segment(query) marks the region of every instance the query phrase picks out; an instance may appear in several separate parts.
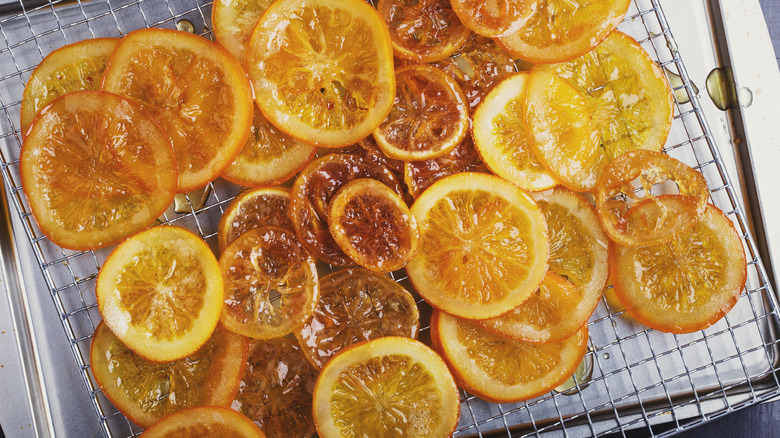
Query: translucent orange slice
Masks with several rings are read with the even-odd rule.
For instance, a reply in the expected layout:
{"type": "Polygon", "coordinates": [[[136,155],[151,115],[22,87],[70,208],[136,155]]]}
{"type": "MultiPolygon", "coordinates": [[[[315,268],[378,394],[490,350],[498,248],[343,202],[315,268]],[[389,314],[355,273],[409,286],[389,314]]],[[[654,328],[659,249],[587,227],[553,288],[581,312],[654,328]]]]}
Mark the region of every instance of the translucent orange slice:
{"type": "Polygon", "coordinates": [[[502,1],[488,0],[452,0],[452,6],[464,25],[478,34],[488,37],[496,37],[513,33],[519,29],[522,23],[525,0],[506,0],[502,1]]]}
{"type": "Polygon", "coordinates": [[[144,431],[143,435],[147,438],[163,438],[167,437],[188,438],[200,438],[206,436],[240,438],[266,438],[261,430],[250,420],[245,416],[231,409],[210,406],[189,409],[172,414],[162,419],[144,431]]]}
{"type": "Polygon", "coordinates": [[[218,237],[220,252],[224,252],[228,245],[245,232],[255,228],[270,226],[286,228],[292,230],[292,224],[289,218],[288,212],[290,197],[290,190],[282,187],[274,187],[250,190],[242,193],[233,200],[221,217],[218,227],[218,237]]]}
{"type": "Polygon", "coordinates": [[[274,2],[271,0],[214,0],[211,16],[215,39],[236,58],[243,63],[246,56],[246,50],[253,30],[264,12],[274,2]]]}

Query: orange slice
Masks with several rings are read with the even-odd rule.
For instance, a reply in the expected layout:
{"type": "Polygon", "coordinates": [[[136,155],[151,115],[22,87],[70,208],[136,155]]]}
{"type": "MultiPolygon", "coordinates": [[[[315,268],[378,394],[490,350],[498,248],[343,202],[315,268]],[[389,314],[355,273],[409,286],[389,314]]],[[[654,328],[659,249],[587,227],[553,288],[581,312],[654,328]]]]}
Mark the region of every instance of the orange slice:
{"type": "Polygon", "coordinates": [[[392,190],[381,182],[371,179],[358,179],[348,183],[338,191],[329,204],[328,222],[331,235],[342,250],[359,265],[376,272],[390,272],[403,268],[416,253],[419,245],[419,232],[416,220],[403,200],[392,190]]]}
{"type": "Polygon", "coordinates": [[[314,421],[320,437],[367,436],[442,437],[449,436],[455,431],[459,416],[459,398],[455,383],[444,361],[432,349],[417,341],[403,337],[385,337],[355,345],[343,351],[328,362],[317,380],[313,402],[314,421]]]}
{"type": "Polygon", "coordinates": [[[214,0],[211,16],[215,39],[241,63],[245,60],[247,48],[253,30],[264,12],[274,2],[270,0],[214,0]]]}
{"type": "Polygon", "coordinates": [[[255,28],[247,50],[246,66],[255,91],[255,100],[266,118],[283,132],[312,144],[324,147],[338,147],[354,143],[370,134],[384,119],[392,107],[395,87],[393,69],[392,47],[386,26],[374,8],[360,0],[281,0],[273,3],[266,11],[255,28]]]}
{"type": "Polygon", "coordinates": [[[292,224],[287,213],[290,200],[290,190],[282,187],[274,187],[250,190],[242,193],[235,198],[227,208],[221,217],[218,227],[218,237],[220,253],[224,252],[228,245],[245,232],[255,228],[270,226],[285,228],[292,230],[292,224]]]}
{"type": "Polygon", "coordinates": [[[319,299],[318,278],[315,260],[301,245],[292,231],[280,228],[264,227],[250,230],[240,236],[224,250],[219,262],[225,281],[225,298],[220,319],[227,329],[255,339],[267,339],[285,336],[301,326],[314,310],[319,299]]]}
{"type": "Polygon", "coordinates": [[[496,176],[478,173],[461,173],[437,181],[418,197],[411,208],[420,228],[421,240],[419,252],[406,267],[410,280],[422,297],[436,308],[468,319],[486,319],[505,313],[523,303],[538,287],[547,269],[549,250],[545,219],[537,204],[524,190],[496,176]]]}
{"type": "Polygon", "coordinates": [[[495,173],[527,190],[535,191],[548,189],[556,185],[557,181],[543,166],[535,154],[530,144],[531,142],[522,112],[528,75],[524,73],[518,73],[504,79],[493,87],[474,113],[472,131],[475,146],[485,164],[495,173]]]}
{"type": "Polygon", "coordinates": [[[169,362],[183,358],[198,350],[211,336],[218,322],[223,298],[223,282],[218,263],[207,244],[196,235],[186,229],[170,226],[159,226],[137,234],[117,246],[102,265],[96,281],[97,304],[104,322],[130,350],[150,361],[169,362]]]}
{"type": "Polygon", "coordinates": [[[200,188],[216,178],[230,165],[246,143],[252,122],[253,109],[251,88],[240,63],[217,44],[198,36],[186,32],[157,28],[136,30],[123,37],[113,54],[103,80],[102,89],[128,98],[139,104],[156,119],[173,142],[179,170],[179,193],[185,193],[200,188]]]}
{"type": "Polygon", "coordinates": [[[29,131],[20,153],[21,182],[34,216],[43,233],[58,245],[69,249],[84,250],[109,246],[149,226],[172,203],[177,185],[175,157],[168,137],[147,113],[131,102],[112,94],[96,91],[81,91],[63,95],[41,111],[29,131]]]}
{"type": "Polygon", "coordinates": [[[418,309],[413,296],[399,284],[385,276],[377,274],[362,268],[347,268],[320,278],[320,302],[311,317],[295,334],[306,357],[319,370],[334,356],[342,350],[356,343],[386,336],[403,336],[416,339],[420,328],[418,309]]]}
{"type": "Polygon", "coordinates": [[[523,21],[524,5],[527,0],[507,0],[503,1],[479,0],[452,0],[452,7],[465,26],[472,30],[476,33],[488,37],[496,37],[513,33],[519,29],[523,21]]]}
{"type": "Polygon", "coordinates": [[[423,64],[410,64],[396,70],[396,93],[394,106],[386,118],[373,133],[379,148],[390,157],[404,161],[418,161],[434,158],[447,153],[456,147],[466,136],[469,125],[468,103],[456,81],[435,67],[423,64]]]}
{"type": "Polygon", "coordinates": [[[444,177],[462,172],[470,172],[487,171],[481,161],[469,135],[465,140],[449,153],[433,159],[414,162],[406,162],[403,167],[404,181],[411,196],[415,198],[436,181],[444,177]]]}
{"type": "Polygon", "coordinates": [[[25,136],[37,113],[56,98],[67,93],[84,90],[96,90],[100,88],[102,78],[107,62],[119,40],[115,38],[97,38],[80,41],[60,48],[47,55],[35,69],[26,83],[21,102],[21,132],[25,136]]]}
{"type": "Polygon", "coordinates": [[[201,438],[207,436],[213,437],[250,438],[266,438],[261,430],[250,420],[245,416],[231,409],[210,406],[193,408],[172,414],[162,419],[143,432],[144,438],[164,438],[168,437],[187,438],[201,438]]]}
{"type": "Polygon", "coordinates": [[[573,374],[585,355],[588,341],[588,329],[585,325],[574,335],[561,342],[540,344],[506,338],[492,333],[475,322],[466,320],[435,310],[431,319],[431,335],[433,344],[446,360],[459,386],[478,397],[495,403],[516,402],[527,400],[543,395],[564,382],[573,374]]]}
{"type": "Polygon", "coordinates": [[[175,362],[155,363],[147,361],[130,350],[112,333],[104,323],[100,323],[92,337],[90,351],[90,369],[103,394],[126,416],[134,423],[142,427],[148,427],[169,414],[197,406],[229,406],[239,388],[239,383],[247,362],[248,348],[248,339],[228,331],[219,326],[206,344],[196,352],[186,358],[175,362]]]}

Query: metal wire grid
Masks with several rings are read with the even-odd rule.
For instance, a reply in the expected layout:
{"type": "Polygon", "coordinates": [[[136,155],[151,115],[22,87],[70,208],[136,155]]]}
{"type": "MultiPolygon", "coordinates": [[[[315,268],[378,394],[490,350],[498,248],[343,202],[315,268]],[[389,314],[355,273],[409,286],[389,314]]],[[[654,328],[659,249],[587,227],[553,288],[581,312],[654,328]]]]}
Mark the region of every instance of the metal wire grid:
{"type": "MultiPolygon", "coordinates": [[[[748,283],[736,308],[720,322],[701,332],[685,335],[662,334],[627,319],[604,298],[589,321],[590,340],[585,362],[591,364],[592,376],[574,382],[574,389],[515,404],[491,404],[462,392],[461,419],[456,436],[592,436],[610,434],[624,435],[628,429],[643,429],[651,436],[666,436],[780,394],[777,355],[778,306],[734,191],[717,150],[658,0],[634,0],[620,28],[634,37],[669,74],[679,75],[684,83],[674,90],[686,92],[692,100],[676,106],[673,128],[664,151],[699,170],[705,175],[715,204],[734,221],[745,245],[748,262],[748,283]]],[[[100,318],[93,289],[96,276],[110,249],[82,252],[61,249],[46,239],[33,219],[19,183],[18,159],[21,140],[18,117],[23,86],[37,63],[53,49],[85,38],[121,36],[139,27],[175,27],[182,19],[192,22],[196,32],[211,38],[210,22],[211,4],[202,0],[118,0],[65,2],[57,0],[28,10],[20,1],[21,12],[0,18],[0,109],[0,168],[14,206],[23,224],[23,232],[30,242],[82,376],[106,436],[135,436],[141,431],[116,410],[102,394],[90,374],[88,353],[91,336],[100,318]]],[[[219,180],[209,186],[209,194],[203,206],[187,196],[188,213],[166,212],[160,221],[194,230],[216,250],[216,224],[226,205],[240,192],[238,186],[219,180]]]]}

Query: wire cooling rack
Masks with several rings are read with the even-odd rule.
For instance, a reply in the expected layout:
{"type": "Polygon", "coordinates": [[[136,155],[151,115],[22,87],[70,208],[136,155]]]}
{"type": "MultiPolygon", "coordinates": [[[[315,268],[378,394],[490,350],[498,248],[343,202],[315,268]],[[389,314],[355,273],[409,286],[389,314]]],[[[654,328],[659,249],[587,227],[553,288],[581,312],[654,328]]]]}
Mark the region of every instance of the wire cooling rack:
{"type": "MultiPolygon", "coordinates": [[[[778,376],[777,303],[733,188],[704,117],[658,0],[634,0],[620,29],[633,36],[670,75],[680,80],[675,89],[678,100],[672,129],[664,151],[704,173],[713,202],[734,222],[747,252],[748,282],[736,307],[724,319],[704,331],[683,335],[664,334],[647,328],[626,317],[605,298],[590,319],[589,351],[568,390],[555,391],[534,400],[512,404],[492,404],[462,392],[461,417],[455,436],[567,436],[626,435],[627,430],[640,430],[651,436],[666,436],[780,394],[778,376]]],[[[136,436],[141,432],[110,404],[91,377],[88,354],[91,336],[99,320],[94,291],[96,275],[110,249],[82,252],[61,249],[46,239],[34,221],[20,185],[18,162],[21,140],[19,124],[20,102],[24,85],[36,65],[53,49],[90,37],[118,37],[140,27],[191,28],[211,39],[211,3],[200,0],[96,0],[80,1],[22,2],[0,6],[0,164],[9,198],[23,224],[15,238],[29,240],[73,353],[74,358],[106,437],[136,436]]],[[[222,211],[241,189],[219,179],[208,186],[204,196],[186,195],[162,216],[160,221],[194,230],[216,250],[216,227],[222,211]]]]}

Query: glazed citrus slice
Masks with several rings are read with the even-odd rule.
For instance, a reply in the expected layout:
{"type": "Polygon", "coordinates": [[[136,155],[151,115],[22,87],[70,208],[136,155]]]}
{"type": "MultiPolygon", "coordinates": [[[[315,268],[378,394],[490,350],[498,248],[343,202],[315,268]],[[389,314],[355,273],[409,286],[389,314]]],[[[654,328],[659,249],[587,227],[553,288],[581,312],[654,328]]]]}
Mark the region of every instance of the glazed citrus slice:
{"type": "Polygon", "coordinates": [[[97,304],[104,322],[133,352],[151,361],[167,362],[183,358],[198,350],[210,337],[218,322],[223,298],[223,282],[218,263],[207,244],[196,235],[186,229],[170,226],[159,226],[137,234],[117,246],[102,265],[96,281],[97,304]]]}
{"type": "Polygon", "coordinates": [[[95,90],[99,89],[104,71],[109,58],[119,40],[115,38],[97,38],[80,41],[60,48],[47,55],[35,69],[26,83],[21,102],[21,133],[25,135],[38,112],[56,98],[67,93],[84,90],[95,90]]]}
{"type": "Polygon", "coordinates": [[[238,391],[232,404],[232,408],[253,420],[268,437],[303,438],[313,436],[315,429],[312,418],[312,395],[317,377],[317,372],[306,359],[295,341],[287,338],[255,342],[250,350],[249,357],[238,391]]]}
{"type": "Polygon", "coordinates": [[[351,153],[363,155],[371,161],[373,161],[395,172],[403,173],[404,161],[394,159],[389,157],[380,149],[372,135],[363,139],[357,143],[357,149],[351,153]]]}
{"type": "Polygon", "coordinates": [[[403,336],[416,339],[420,328],[418,308],[412,295],[400,285],[386,276],[380,275],[362,268],[356,267],[337,271],[320,279],[320,302],[311,317],[295,334],[306,357],[317,369],[321,369],[337,353],[353,344],[386,336],[403,336]]]}
{"type": "Polygon", "coordinates": [[[149,428],[145,430],[143,434],[145,438],[164,438],[168,437],[187,438],[217,437],[246,438],[265,438],[263,432],[250,420],[245,416],[231,409],[219,407],[197,407],[177,412],[162,419],[149,428]]]}
{"type": "Polygon", "coordinates": [[[480,398],[496,403],[517,402],[531,399],[545,394],[571,377],[585,355],[588,341],[588,328],[584,326],[572,336],[560,342],[550,343],[534,343],[502,337],[487,330],[477,323],[434,310],[431,320],[431,335],[433,345],[448,363],[459,386],[480,398]]]}
{"type": "Polygon", "coordinates": [[[264,12],[274,2],[270,0],[215,0],[212,7],[212,24],[216,40],[236,58],[241,62],[245,60],[247,47],[253,30],[264,12]]]}
{"type": "Polygon", "coordinates": [[[247,50],[246,67],[255,90],[255,100],[266,118],[275,126],[287,134],[321,147],[338,147],[354,143],[370,134],[384,119],[392,107],[395,90],[392,49],[387,28],[375,9],[362,0],[282,0],[273,3],[266,11],[255,28],[247,50]]]}
{"type": "Polygon", "coordinates": [[[442,156],[428,160],[403,163],[404,181],[411,196],[415,198],[433,183],[444,177],[462,172],[474,172],[483,171],[484,165],[481,161],[471,139],[468,135],[465,140],[450,152],[442,156]]]}
{"type": "MultiPolygon", "coordinates": [[[[709,205],[700,220],[688,231],[678,235],[668,243],[638,247],[615,245],[615,256],[611,265],[616,294],[630,315],[647,326],[666,332],[687,333],[707,328],[722,318],[737,302],[746,280],[746,261],[742,242],[732,222],[716,207],[709,205]]],[[[645,204],[649,209],[655,204],[645,204]]]]}
{"type": "Polygon", "coordinates": [[[527,0],[506,0],[502,1],[482,0],[452,0],[452,7],[464,25],[478,34],[487,37],[496,37],[513,33],[517,31],[523,23],[524,7],[527,0]]]}
{"type": "Polygon", "coordinates": [[[438,157],[452,150],[465,138],[469,125],[468,103],[458,84],[450,77],[437,68],[426,64],[411,64],[396,69],[396,92],[394,105],[387,117],[373,133],[379,148],[390,157],[404,161],[418,161],[438,157]]]}
{"type": "Polygon", "coordinates": [[[253,109],[251,88],[241,64],[220,46],[202,37],[185,32],[165,29],[152,28],[133,31],[122,38],[110,60],[103,81],[102,89],[125,97],[138,103],[155,118],[172,140],[179,169],[179,193],[185,193],[204,186],[222,173],[234,160],[247,140],[252,122],[253,109]]]}
{"type": "Polygon", "coordinates": [[[267,339],[285,336],[301,326],[314,310],[319,298],[318,279],[315,260],[301,245],[293,232],[282,228],[264,227],[250,230],[240,236],[224,250],[219,262],[225,281],[225,298],[220,319],[227,329],[255,339],[267,339]]]}
{"type": "Polygon", "coordinates": [[[528,132],[522,113],[528,75],[523,72],[508,77],[496,84],[475,111],[473,117],[472,133],[475,146],[485,164],[495,173],[527,190],[535,191],[547,189],[556,185],[557,181],[543,166],[532,149],[528,132]]]}
{"type": "Polygon", "coordinates": [[[125,416],[141,427],[148,427],[171,413],[198,406],[229,406],[239,388],[239,383],[246,364],[248,352],[248,339],[232,333],[218,326],[209,340],[201,349],[186,358],[175,362],[157,363],[149,362],[131,351],[111,332],[105,324],[101,322],[96,329],[91,341],[90,354],[90,369],[103,393],[125,416]]]}
{"type": "Polygon", "coordinates": [[[271,188],[263,188],[246,191],[237,196],[227,208],[221,217],[218,227],[218,238],[220,253],[224,252],[225,248],[242,234],[252,229],[270,226],[286,228],[292,230],[292,224],[287,213],[290,200],[290,190],[282,187],[273,187],[271,188]]]}
{"type": "Polygon", "coordinates": [[[328,222],[331,235],[342,250],[359,265],[376,272],[390,272],[403,268],[416,253],[419,245],[419,232],[416,220],[401,197],[381,182],[366,178],[351,181],[339,190],[329,204],[328,222]]]}
{"type": "Polygon", "coordinates": [[[453,434],[459,418],[459,400],[457,387],[444,361],[431,349],[418,341],[403,337],[384,337],[356,345],[344,350],[328,362],[317,380],[313,403],[314,420],[319,434],[322,438],[353,436],[444,437],[453,434]]]}
{"type": "Polygon", "coordinates": [[[535,66],[529,80],[524,114],[534,150],[541,161],[566,186],[576,191],[592,191],[607,164],[625,152],[636,149],[661,150],[672,123],[674,101],[667,81],[662,71],[636,41],[617,30],[593,50],[568,62],[535,66]]]}
{"type": "Polygon", "coordinates": [[[630,0],[610,0],[604,1],[582,0],[524,0],[521,7],[522,25],[517,32],[498,38],[499,43],[510,53],[518,58],[536,63],[551,63],[565,61],[584,54],[598,45],[614,30],[624,17],[630,4],[630,0]]]}
{"type": "Polygon", "coordinates": [[[423,0],[416,2],[410,2],[399,0],[379,0],[377,7],[389,30],[395,56],[403,59],[420,62],[434,62],[445,58],[451,55],[466,42],[471,33],[469,29],[463,25],[453,10],[448,0],[423,0]]]}
{"type": "Polygon", "coordinates": [[[503,314],[518,306],[528,299],[538,287],[547,269],[549,250],[546,223],[542,212],[534,200],[524,190],[496,176],[478,173],[460,173],[437,181],[415,200],[411,210],[418,222],[421,236],[420,249],[406,268],[411,282],[424,299],[438,309],[469,319],[487,319],[503,314]]]}
{"type": "Polygon", "coordinates": [[[663,153],[644,150],[634,150],[619,156],[606,168],[595,190],[596,207],[605,232],[617,243],[632,246],[645,246],[664,242],[693,226],[706,208],[710,193],[704,178],[699,172],[679,161],[663,153]],[[674,198],[664,196],[656,197],[653,192],[668,190],[685,197],[689,202],[671,202],[674,198]],[[663,187],[666,183],[673,187],[663,187]],[[641,204],[642,208],[636,208],[641,204]]]}
{"type": "Polygon", "coordinates": [[[341,250],[330,234],[328,222],[328,205],[337,191],[350,181],[361,178],[370,178],[380,181],[389,187],[396,193],[401,194],[401,187],[392,171],[373,160],[358,154],[330,154],[312,161],[300,174],[293,185],[289,214],[295,230],[303,245],[319,259],[334,266],[351,266],[355,262],[341,250]]]}
{"type": "Polygon", "coordinates": [[[112,94],[96,91],[81,91],[63,95],[41,111],[29,131],[20,153],[20,169],[22,185],[34,216],[43,233],[59,246],[79,250],[95,249],[113,244],[149,226],[172,203],[176,188],[176,160],[168,138],[151,117],[135,104],[112,94]]]}

